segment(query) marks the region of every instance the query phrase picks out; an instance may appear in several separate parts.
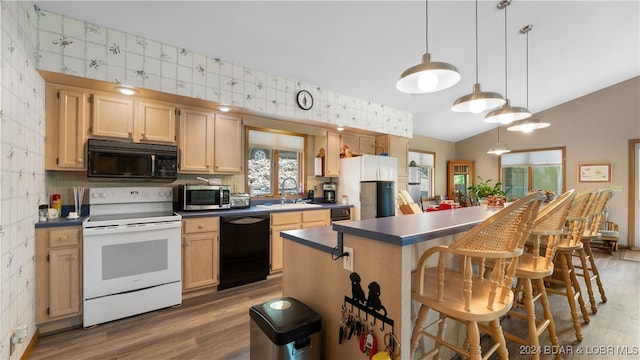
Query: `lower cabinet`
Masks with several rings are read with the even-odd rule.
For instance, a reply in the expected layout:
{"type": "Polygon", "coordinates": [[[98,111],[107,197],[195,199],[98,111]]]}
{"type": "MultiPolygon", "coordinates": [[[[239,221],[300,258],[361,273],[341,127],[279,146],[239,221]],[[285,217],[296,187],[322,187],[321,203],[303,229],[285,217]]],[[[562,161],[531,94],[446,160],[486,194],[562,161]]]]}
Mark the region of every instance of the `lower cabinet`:
{"type": "Polygon", "coordinates": [[[271,232],[270,230],[271,240],[270,269],[271,273],[282,271],[283,267],[283,238],[279,235],[282,231],[324,226],[330,226],[330,209],[324,210],[315,210],[288,212],[277,212],[271,214],[271,232]]]}
{"type": "MultiPolygon", "coordinates": [[[[36,324],[40,325],[63,319],[73,318],[60,326],[61,328],[81,323],[82,305],[82,276],[81,269],[82,263],[81,259],[82,253],[82,230],[80,226],[59,228],[42,228],[36,229],[36,283],[35,287],[36,293],[36,324]]],[[[55,326],[50,330],[56,330],[55,326]]],[[[40,332],[47,332],[45,329],[40,332]]]]}
{"type": "Polygon", "coordinates": [[[183,219],[182,234],[182,261],[183,292],[217,285],[219,282],[219,217],[201,217],[203,218],[183,219]]]}

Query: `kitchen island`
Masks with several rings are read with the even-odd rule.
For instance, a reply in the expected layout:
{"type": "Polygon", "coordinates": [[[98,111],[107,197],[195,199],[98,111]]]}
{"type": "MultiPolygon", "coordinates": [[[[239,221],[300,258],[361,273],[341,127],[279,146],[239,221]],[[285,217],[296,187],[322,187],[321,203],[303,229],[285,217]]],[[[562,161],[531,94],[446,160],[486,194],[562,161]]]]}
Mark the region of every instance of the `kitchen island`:
{"type": "MultiPolygon", "coordinates": [[[[401,359],[409,359],[408,349],[411,333],[419,306],[411,302],[412,274],[422,253],[430,247],[451,243],[458,236],[484,220],[500,209],[479,206],[459,209],[356,221],[335,222],[332,227],[284,231],[281,235],[285,240],[284,250],[283,295],[298,299],[319,313],[322,317],[324,358],[331,359],[357,358],[363,356],[359,348],[359,341],[355,336],[339,344],[338,340],[342,317],[341,309],[344,305],[348,314],[351,310],[374,329],[379,351],[384,349],[383,335],[392,331],[401,342],[401,359]],[[343,269],[343,258],[335,258],[343,252],[344,246],[353,249],[353,272],[357,273],[355,292],[352,288],[351,271],[343,269]],[[361,299],[361,310],[351,304],[361,299]],[[391,320],[383,326],[379,319],[391,320]]],[[[464,340],[464,329],[454,326],[447,328],[448,336],[458,336],[461,344],[464,340]]],[[[429,319],[436,319],[432,311],[429,319]]]]}

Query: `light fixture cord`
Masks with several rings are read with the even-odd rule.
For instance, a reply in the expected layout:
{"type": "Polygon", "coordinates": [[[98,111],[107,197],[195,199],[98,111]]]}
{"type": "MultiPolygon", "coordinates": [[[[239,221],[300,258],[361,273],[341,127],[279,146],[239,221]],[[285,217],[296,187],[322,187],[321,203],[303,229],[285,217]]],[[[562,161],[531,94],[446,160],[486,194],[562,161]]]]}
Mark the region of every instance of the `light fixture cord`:
{"type": "Polygon", "coordinates": [[[476,0],[475,3],[475,42],[476,48],[475,46],[476,64],[476,83],[479,83],[479,75],[478,77],[479,69],[478,62],[479,52],[478,47],[479,49],[478,40],[478,0],[476,0]]]}
{"type": "Polygon", "coordinates": [[[529,107],[529,32],[527,29],[526,36],[526,87],[527,85],[526,92],[526,102],[527,110],[529,107]]]}
{"type": "Polygon", "coordinates": [[[426,33],[425,40],[425,53],[429,53],[428,33],[429,24],[428,15],[428,0],[425,0],[425,20],[426,18],[425,25],[425,35],[426,33]]]}
{"type": "Polygon", "coordinates": [[[507,6],[510,4],[506,4],[504,8],[505,14],[505,19],[504,23],[505,29],[504,27],[505,48],[505,99],[508,99],[508,79],[507,81],[508,73],[508,68],[507,41],[507,6]]]}

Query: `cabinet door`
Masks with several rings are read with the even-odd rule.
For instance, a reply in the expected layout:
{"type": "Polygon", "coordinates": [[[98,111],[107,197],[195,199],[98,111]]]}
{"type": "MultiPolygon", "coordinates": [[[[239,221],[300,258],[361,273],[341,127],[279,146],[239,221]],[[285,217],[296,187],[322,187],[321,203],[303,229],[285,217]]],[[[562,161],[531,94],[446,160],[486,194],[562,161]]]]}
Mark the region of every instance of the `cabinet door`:
{"type": "Polygon", "coordinates": [[[92,125],[91,134],[97,137],[103,137],[133,140],[134,133],[134,108],[132,100],[107,95],[97,94],[92,94],[92,125]]]}
{"type": "Polygon", "coordinates": [[[366,154],[375,155],[376,148],[375,137],[365,136],[360,136],[359,140],[360,144],[360,153],[362,154],[366,154]]]}
{"type": "Polygon", "coordinates": [[[359,147],[360,149],[359,139],[357,135],[349,134],[342,133],[340,136],[341,140],[341,144],[340,149],[344,149],[345,144],[351,150],[353,154],[359,154],[361,153],[359,147]]]}
{"type": "Polygon", "coordinates": [[[295,224],[291,224],[275,226],[271,226],[271,255],[270,259],[271,265],[271,272],[281,271],[283,268],[283,241],[284,241],[280,235],[282,231],[299,229],[301,228],[300,223],[295,224]]]}
{"type": "Polygon", "coordinates": [[[194,109],[180,109],[179,139],[180,161],[179,167],[179,171],[183,173],[197,173],[202,174],[213,173],[212,158],[213,160],[213,115],[210,111],[194,109]]]}
{"type": "Polygon", "coordinates": [[[140,130],[140,141],[145,142],[160,142],[173,144],[176,142],[175,131],[176,127],[175,114],[175,107],[171,105],[161,103],[145,101],[141,101],[139,104],[138,126],[140,130]]]}
{"type": "Polygon", "coordinates": [[[398,163],[397,167],[398,171],[398,177],[408,177],[408,140],[404,138],[390,137],[389,142],[389,156],[394,157],[398,159],[398,163]]]}
{"type": "Polygon", "coordinates": [[[338,133],[328,132],[327,135],[327,148],[325,154],[325,176],[329,177],[336,176],[340,175],[339,169],[340,161],[339,163],[340,155],[340,139],[338,133]]]}
{"type": "Polygon", "coordinates": [[[225,115],[216,114],[214,124],[214,154],[215,164],[214,173],[240,173],[242,169],[243,156],[242,145],[241,118],[225,115]]]}
{"type": "Polygon", "coordinates": [[[320,226],[328,226],[330,223],[330,210],[326,209],[327,210],[310,210],[302,212],[302,227],[304,228],[320,226]]]}
{"type": "Polygon", "coordinates": [[[52,249],[49,252],[49,317],[52,318],[67,315],[80,313],[80,297],[81,299],[79,248],[73,247],[74,248],[52,249]]]}
{"type": "Polygon", "coordinates": [[[219,256],[219,236],[217,232],[193,234],[183,236],[183,290],[188,290],[205,286],[214,285],[218,283],[219,256]]]}
{"type": "Polygon", "coordinates": [[[47,84],[46,95],[46,109],[45,120],[46,126],[45,148],[45,170],[86,170],[84,146],[87,138],[88,110],[87,104],[88,93],[80,89],[66,88],[60,88],[47,84]]]}

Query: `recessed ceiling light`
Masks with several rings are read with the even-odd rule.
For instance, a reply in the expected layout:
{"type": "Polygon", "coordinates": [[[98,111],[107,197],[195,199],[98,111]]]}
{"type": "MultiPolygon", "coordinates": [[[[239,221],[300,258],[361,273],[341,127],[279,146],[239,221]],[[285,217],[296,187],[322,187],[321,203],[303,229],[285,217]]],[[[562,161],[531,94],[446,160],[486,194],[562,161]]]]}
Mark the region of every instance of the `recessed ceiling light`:
{"type": "Polygon", "coordinates": [[[339,131],[343,131],[345,129],[344,126],[339,126],[341,125],[337,126],[336,130],[339,131]]]}
{"type": "Polygon", "coordinates": [[[231,107],[226,105],[219,105],[215,107],[220,111],[225,112],[229,112],[231,109],[231,107]]]}
{"type": "Polygon", "coordinates": [[[138,91],[134,88],[130,86],[124,85],[119,85],[114,88],[122,94],[127,95],[134,95],[138,93],[138,91]]]}

